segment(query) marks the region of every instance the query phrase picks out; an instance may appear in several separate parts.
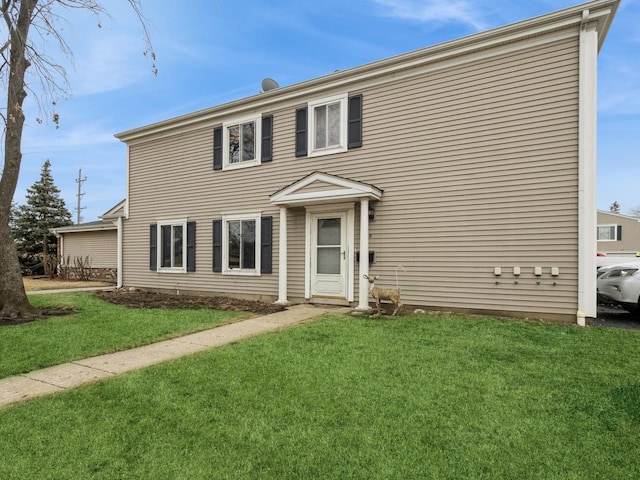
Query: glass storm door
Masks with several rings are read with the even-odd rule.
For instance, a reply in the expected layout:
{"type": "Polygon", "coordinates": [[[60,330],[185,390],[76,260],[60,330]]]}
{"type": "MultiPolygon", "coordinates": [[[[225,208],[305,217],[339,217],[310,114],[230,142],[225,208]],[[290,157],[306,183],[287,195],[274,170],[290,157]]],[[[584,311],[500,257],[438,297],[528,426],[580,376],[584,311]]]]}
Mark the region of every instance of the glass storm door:
{"type": "Polygon", "coordinates": [[[346,297],[346,261],[347,255],[346,214],[334,213],[325,215],[314,215],[312,219],[311,244],[311,292],[312,296],[346,297]]]}

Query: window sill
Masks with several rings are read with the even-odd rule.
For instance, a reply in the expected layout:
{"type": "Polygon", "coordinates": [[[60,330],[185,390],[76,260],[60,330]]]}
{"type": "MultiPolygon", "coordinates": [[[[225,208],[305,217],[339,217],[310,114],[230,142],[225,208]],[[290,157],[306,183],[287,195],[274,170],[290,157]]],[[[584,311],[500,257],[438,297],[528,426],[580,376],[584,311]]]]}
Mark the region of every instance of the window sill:
{"type": "Polygon", "coordinates": [[[261,276],[260,272],[253,270],[252,271],[248,270],[225,270],[221,273],[224,275],[237,276],[261,276]]]}
{"type": "Polygon", "coordinates": [[[348,151],[349,150],[345,147],[339,146],[341,147],[335,147],[331,148],[314,150],[310,152],[309,151],[308,157],[317,157],[330,155],[339,153],[343,153],[348,151]]]}
{"type": "Polygon", "coordinates": [[[176,268],[162,267],[157,270],[158,273],[180,273],[184,274],[187,273],[186,268],[176,268]]]}

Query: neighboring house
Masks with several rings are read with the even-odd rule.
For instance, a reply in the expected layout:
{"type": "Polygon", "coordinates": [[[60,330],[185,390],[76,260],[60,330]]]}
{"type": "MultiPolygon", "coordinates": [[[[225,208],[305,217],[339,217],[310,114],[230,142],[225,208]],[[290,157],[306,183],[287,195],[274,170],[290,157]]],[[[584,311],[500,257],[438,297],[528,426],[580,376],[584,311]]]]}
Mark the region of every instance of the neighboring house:
{"type": "Polygon", "coordinates": [[[128,145],[128,183],[122,234],[122,283],[126,286],[250,297],[284,304],[297,302],[338,303],[364,310],[369,308],[368,284],[363,274],[381,275],[378,286],[395,287],[397,277],[405,306],[579,321],[596,315],[595,259],[596,87],[597,56],[619,3],[615,0],[600,0],[347,70],[121,133],[115,136],[128,145]]]}
{"type": "Polygon", "coordinates": [[[117,281],[118,275],[118,229],[124,210],[125,201],[122,201],[100,217],[100,220],[96,221],[56,228],[51,230],[58,237],[58,253],[61,268],[66,270],[72,278],[78,276],[80,268],[90,269],[91,278],[117,281]]]}
{"type": "Polygon", "coordinates": [[[599,252],[616,255],[636,255],[640,250],[640,220],[639,218],[598,210],[597,215],[597,248],[599,252]]]}

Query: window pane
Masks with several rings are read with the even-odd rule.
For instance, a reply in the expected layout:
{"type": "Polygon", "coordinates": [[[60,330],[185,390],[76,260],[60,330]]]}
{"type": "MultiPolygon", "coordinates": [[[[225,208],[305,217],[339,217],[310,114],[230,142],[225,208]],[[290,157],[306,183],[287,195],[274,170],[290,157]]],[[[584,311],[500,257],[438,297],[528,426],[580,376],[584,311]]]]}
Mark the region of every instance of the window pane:
{"type": "Polygon", "coordinates": [[[340,247],[320,247],[317,251],[317,274],[340,274],[340,261],[341,251],[340,247]]]}
{"type": "Polygon", "coordinates": [[[232,221],[228,223],[229,254],[228,257],[228,266],[230,269],[235,268],[240,268],[240,254],[241,238],[240,221],[232,221]]]}
{"type": "Polygon", "coordinates": [[[255,248],[256,244],[255,237],[255,221],[242,221],[242,268],[251,269],[255,269],[255,248]]]}
{"type": "Polygon", "coordinates": [[[328,135],[327,146],[336,146],[340,144],[340,103],[335,103],[328,106],[328,135]]]}
{"type": "Polygon", "coordinates": [[[171,267],[171,225],[163,225],[161,228],[161,267],[171,267]]]}
{"type": "Polygon", "coordinates": [[[326,148],[327,144],[327,133],[326,129],[327,117],[327,111],[326,106],[315,107],[314,113],[315,117],[315,148],[326,148]]]}
{"type": "Polygon", "coordinates": [[[601,227],[597,227],[597,239],[600,240],[615,240],[615,227],[613,226],[599,226],[601,227]]]}
{"type": "Polygon", "coordinates": [[[179,268],[183,266],[183,226],[173,226],[173,267],[177,267],[179,268]]]}
{"type": "Polygon", "coordinates": [[[317,243],[319,246],[328,245],[341,245],[341,229],[340,218],[335,218],[333,219],[319,219],[318,224],[317,243]]]}
{"type": "Polygon", "coordinates": [[[239,126],[235,125],[228,128],[229,148],[229,163],[238,163],[240,160],[239,151],[240,153],[240,143],[239,126]]]}
{"type": "Polygon", "coordinates": [[[255,123],[242,124],[242,161],[253,160],[255,159],[255,123]]]}

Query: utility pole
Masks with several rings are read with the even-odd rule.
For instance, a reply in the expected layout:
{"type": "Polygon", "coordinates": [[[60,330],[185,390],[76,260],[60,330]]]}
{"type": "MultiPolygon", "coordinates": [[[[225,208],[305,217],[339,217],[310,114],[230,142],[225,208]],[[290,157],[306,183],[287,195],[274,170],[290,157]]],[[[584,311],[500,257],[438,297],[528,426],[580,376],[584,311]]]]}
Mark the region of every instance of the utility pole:
{"type": "Polygon", "coordinates": [[[82,192],[82,185],[87,179],[87,177],[82,178],[82,169],[79,170],[78,178],[75,180],[78,185],[77,202],[77,206],[75,210],[77,211],[77,224],[80,224],[82,222],[83,218],[80,212],[87,207],[81,207],[81,199],[86,194],[82,192]]]}

